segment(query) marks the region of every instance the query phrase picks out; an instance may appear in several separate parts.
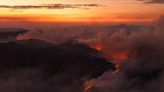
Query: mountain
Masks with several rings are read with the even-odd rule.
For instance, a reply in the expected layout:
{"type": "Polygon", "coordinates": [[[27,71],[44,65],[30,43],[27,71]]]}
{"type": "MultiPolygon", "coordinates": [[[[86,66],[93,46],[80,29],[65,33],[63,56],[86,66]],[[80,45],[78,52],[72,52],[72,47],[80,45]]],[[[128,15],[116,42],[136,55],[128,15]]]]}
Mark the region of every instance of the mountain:
{"type": "MultiPolygon", "coordinates": [[[[43,41],[31,39],[32,40],[24,40],[15,42],[5,43],[0,43],[0,79],[10,81],[9,79],[11,78],[15,80],[19,79],[18,80],[24,79],[22,80],[26,82],[23,82],[23,83],[19,81],[16,83],[22,86],[17,86],[17,92],[23,87],[28,89],[26,91],[19,91],[21,92],[54,92],[54,90],[57,90],[57,92],[64,92],[63,86],[68,88],[71,89],[71,90],[64,91],[66,92],[72,92],[72,90],[79,90],[81,90],[77,92],[82,92],[83,84],[86,80],[88,80],[92,78],[96,78],[102,74],[106,71],[110,69],[114,69],[114,64],[110,63],[110,62],[103,58],[98,57],[95,55],[97,52],[83,44],[81,44],[74,42],[69,42],[58,45],[51,44],[43,41]],[[29,79],[31,81],[29,85],[25,85],[25,84],[28,80],[29,83],[29,79]],[[45,90],[43,91],[39,91],[40,89],[45,90]],[[24,78],[28,77],[25,81],[24,78]],[[54,89],[50,91],[47,91],[51,89],[54,89]],[[72,87],[78,87],[76,88],[72,88],[72,87]],[[51,85],[52,86],[47,86],[47,85],[51,85]],[[40,45],[35,45],[38,44],[40,45]],[[45,46],[40,46],[43,45],[45,46]]],[[[11,86],[6,85],[8,89],[5,89],[5,92],[7,92],[6,90],[10,91],[11,92],[15,92],[11,89],[10,88],[11,86]]]]}
{"type": "Polygon", "coordinates": [[[29,39],[25,40],[17,40],[14,42],[8,42],[11,43],[16,44],[27,47],[37,47],[42,48],[51,47],[55,46],[55,44],[45,41],[37,39],[29,39]]]}
{"type": "Polygon", "coordinates": [[[14,38],[20,34],[27,32],[29,30],[18,28],[0,28],[0,38],[3,38],[14,37],[14,38]]]}

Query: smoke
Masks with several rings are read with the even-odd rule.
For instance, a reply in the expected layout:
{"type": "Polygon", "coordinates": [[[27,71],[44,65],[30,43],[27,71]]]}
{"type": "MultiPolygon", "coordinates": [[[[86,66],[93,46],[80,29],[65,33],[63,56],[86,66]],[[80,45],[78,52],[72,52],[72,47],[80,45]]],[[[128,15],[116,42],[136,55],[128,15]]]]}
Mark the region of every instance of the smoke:
{"type": "Polygon", "coordinates": [[[9,71],[2,75],[1,73],[1,77],[0,82],[1,82],[0,87],[1,91],[6,92],[54,92],[54,90],[58,92],[82,92],[82,90],[81,85],[82,87],[83,80],[74,80],[73,83],[68,84],[70,83],[68,81],[64,81],[62,80],[67,79],[66,77],[65,79],[65,74],[58,74],[54,75],[49,78],[45,79],[43,78],[44,72],[38,69],[26,68],[25,69],[21,69],[17,70],[9,71]]]}
{"type": "Polygon", "coordinates": [[[109,71],[105,72],[103,75],[96,79],[92,79],[84,84],[85,88],[84,88],[86,92],[164,92],[164,86],[164,51],[163,46],[164,48],[164,19],[161,15],[161,18],[155,22],[151,26],[141,25],[142,26],[134,25],[124,25],[110,26],[106,25],[102,26],[76,26],[59,28],[55,28],[50,30],[34,31],[29,31],[29,33],[22,35],[20,35],[16,38],[21,39],[27,39],[32,38],[45,40],[56,44],[60,44],[68,41],[73,39],[77,40],[81,43],[84,43],[102,52],[103,56],[104,57],[111,61],[118,66],[117,72],[109,71]]]}
{"type": "Polygon", "coordinates": [[[113,61],[115,64],[115,62],[120,65],[119,70],[119,72],[115,73],[111,71],[106,72],[101,76],[99,78],[88,81],[85,83],[93,86],[86,92],[163,92],[164,90],[164,61],[164,50],[162,49],[164,46],[164,36],[163,38],[164,32],[164,26],[163,28],[164,20],[162,16],[159,20],[154,23],[155,28],[156,29],[151,32],[147,30],[143,30],[142,32],[134,32],[128,35],[127,35],[126,31],[120,31],[113,34],[110,38],[108,37],[104,39],[104,36],[101,36],[103,40],[102,40],[100,41],[105,41],[105,48],[106,48],[107,45],[110,49],[106,49],[104,50],[106,51],[110,51],[114,50],[114,52],[120,51],[129,52],[128,59],[124,60],[120,60],[120,62],[113,61]],[[111,39],[106,41],[105,39],[111,39]],[[114,44],[113,48],[111,48],[112,46],[114,44]]]}

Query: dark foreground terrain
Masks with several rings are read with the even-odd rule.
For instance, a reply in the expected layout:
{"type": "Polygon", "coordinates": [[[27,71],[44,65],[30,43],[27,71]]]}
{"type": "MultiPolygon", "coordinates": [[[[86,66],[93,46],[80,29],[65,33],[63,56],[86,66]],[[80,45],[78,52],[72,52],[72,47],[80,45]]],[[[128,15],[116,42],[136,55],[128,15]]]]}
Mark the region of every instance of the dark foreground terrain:
{"type": "Polygon", "coordinates": [[[25,40],[13,42],[4,43],[0,43],[0,79],[1,83],[0,86],[0,90],[3,92],[82,92],[83,90],[83,85],[84,81],[85,81],[92,78],[96,78],[101,75],[105,71],[109,70],[110,69],[114,69],[114,65],[113,64],[106,61],[106,59],[95,56],[98,52],[95,50],[90,48],[83,44],[80,44],[76,42],[72,41],[64,43],[60,45],[53,45],[53,44],[38,40],[34,40],[32,39],[30,40],[25,40]]]}

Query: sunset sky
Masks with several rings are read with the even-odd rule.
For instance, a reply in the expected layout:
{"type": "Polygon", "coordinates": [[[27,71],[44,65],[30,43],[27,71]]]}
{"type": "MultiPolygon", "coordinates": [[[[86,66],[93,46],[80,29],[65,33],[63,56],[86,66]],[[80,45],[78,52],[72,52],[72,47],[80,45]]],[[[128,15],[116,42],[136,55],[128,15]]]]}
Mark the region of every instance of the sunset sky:
{"type": "Polygon", "coordinates": [[[152,21],[157,19],[161,16],[164,15],[164,0],[0,0],[0,21],[21,21],[48,22],[147,22],[152,21]]]}

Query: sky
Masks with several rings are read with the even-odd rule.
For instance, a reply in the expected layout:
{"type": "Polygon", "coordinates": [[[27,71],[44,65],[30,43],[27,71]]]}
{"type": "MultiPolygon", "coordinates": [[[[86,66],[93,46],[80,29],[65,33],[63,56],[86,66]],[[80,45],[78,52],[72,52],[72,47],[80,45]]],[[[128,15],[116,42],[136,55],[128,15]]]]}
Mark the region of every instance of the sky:
{"type": "Polygon", "coordinates": [[[159,17],[164,15],[164,0],[0,0],[0,18],[1,22],[11,21],[15,21],[42,22],[149,22],[158,19],[159,17]]]}

